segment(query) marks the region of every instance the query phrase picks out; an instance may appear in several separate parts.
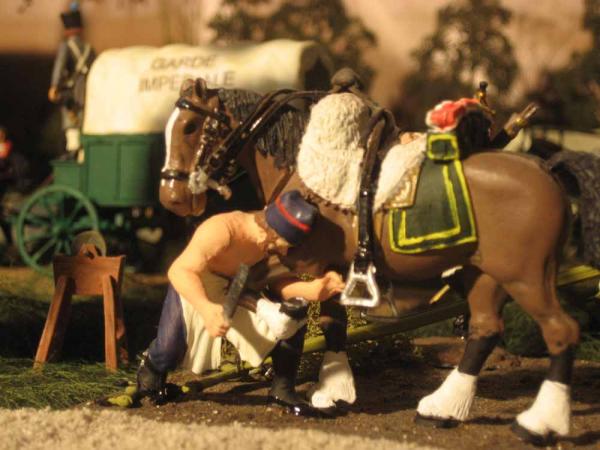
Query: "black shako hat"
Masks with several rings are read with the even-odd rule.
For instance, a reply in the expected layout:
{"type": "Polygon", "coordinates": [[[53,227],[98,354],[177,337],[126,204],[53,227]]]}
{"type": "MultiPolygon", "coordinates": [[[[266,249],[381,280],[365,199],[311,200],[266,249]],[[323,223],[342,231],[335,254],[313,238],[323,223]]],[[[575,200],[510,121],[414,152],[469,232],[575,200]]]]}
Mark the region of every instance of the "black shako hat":
{"type": "Polygon", "coordinates": [[[73,2],[70,6],[70,10],[61,14],[61,18],[65,29],[75,29],[83,27],[81,14],[79,10],[77,2],[73,2]]]}

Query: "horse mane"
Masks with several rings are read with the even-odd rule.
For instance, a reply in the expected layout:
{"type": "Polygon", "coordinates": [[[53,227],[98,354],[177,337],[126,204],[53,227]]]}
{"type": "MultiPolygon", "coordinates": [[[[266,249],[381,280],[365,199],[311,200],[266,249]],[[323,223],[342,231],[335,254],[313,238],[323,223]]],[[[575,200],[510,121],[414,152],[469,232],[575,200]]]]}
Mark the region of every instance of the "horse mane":
{"type": "MultiPolygon", "coordinates": [[[[288,104],[283,106],[280,113],[276,114],[263,131],[260,132],[256,144],[258,150],[263,156],[270,155],[274,158],[276,167],[280,169],[295,167],[299,146],[308,118],[308,110],[299,109],[288,104]]],[[[251,91],[239,89],[218,89],[218,96],[237,121],[243,121],[252,113],[262,98],[259,94],[251,91]]]]}

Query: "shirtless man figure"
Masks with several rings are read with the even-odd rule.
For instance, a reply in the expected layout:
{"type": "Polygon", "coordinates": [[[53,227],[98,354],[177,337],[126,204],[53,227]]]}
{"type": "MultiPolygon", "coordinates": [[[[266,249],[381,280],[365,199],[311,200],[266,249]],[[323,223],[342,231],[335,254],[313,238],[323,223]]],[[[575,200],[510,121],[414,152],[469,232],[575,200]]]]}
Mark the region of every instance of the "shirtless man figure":
{"type": "MultiPolygon", "coordinates": [[[[151,344],[138,371],[138,391],[160,401],[165,395],[164,389],[167,372],[179,366],[189,368],[195,373],[218,367],[220,355],[220,337],[226,337],[236,347],[242,359],[257,367],[269,353],[273,359],[274,378],[269,394],[270,400],[287,408],[296,415],[311,415],[316,412],[295,393],[295,380],[303,346],[306,318],[295,319],[286,314],[282,303],[275,303],[263,298],[258,299],[255,308],[238,308],[231,319],[225,316],[223,305],[223,280],[234,278],[240,264],[252,266],[264,260],[271,254],[284,255],[290,246],[299,244],[310,231],[318,212],[316,208],[304,200],[296,190],[283,194],[263,210],[249,213],[237,211],[217,215],[208,219],[197,228],[189,244],[173,263],[168,272],[171,285],[161,315],[157,337],[151,344]]],[[[301,297],[309,301],[323,301],[342,291],[344,284],[338,273],[328,272],[324,277],[304,283],[295,278],[282,279],[270,286],[271,291],[285,300],[301,297]]]]}

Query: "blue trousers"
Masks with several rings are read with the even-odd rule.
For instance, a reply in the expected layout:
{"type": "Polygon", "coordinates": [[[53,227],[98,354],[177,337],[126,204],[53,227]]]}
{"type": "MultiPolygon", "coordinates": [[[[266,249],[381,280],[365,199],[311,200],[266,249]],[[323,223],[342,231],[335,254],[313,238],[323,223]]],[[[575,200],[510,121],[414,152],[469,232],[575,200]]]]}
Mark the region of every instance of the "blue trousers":
{"type": "Polygon", "coordinates": [[[159,322],[157,336],[151,343],[148,351],[148,355],[153,366],[159,371],[163,373],[173,370],[180,364],[184,357],[187,349],[186,332],[181,302],[179,295],[170,284],[168,289],[163,305],[159,322]]]}

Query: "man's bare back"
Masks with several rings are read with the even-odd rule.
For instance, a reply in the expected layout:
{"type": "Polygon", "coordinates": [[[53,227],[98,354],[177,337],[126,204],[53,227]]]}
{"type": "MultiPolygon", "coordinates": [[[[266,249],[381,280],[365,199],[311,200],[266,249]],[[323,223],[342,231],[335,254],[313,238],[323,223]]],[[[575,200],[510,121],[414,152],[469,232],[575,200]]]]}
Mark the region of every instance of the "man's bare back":
{"type": "MultiPolygon", "coordinates": [[[[223,336],[229,328],[228,320],[223,316],[223,306],[207,296],[202,280],[202,273],[208,271],[228,277],[233,277],[242,263],[251,266],[266,258],[270,252],[285,254],[290,245],[287,241],[272,231],[259,217],[263,212],[247,212],[236,211],[217,215],[208,219],[197,228],[189,244],[169,269],[168,276],[176,291],[200,312],[211,335],[216,336],[223,336]]],[[[322,301],[341,291],[343,287],[343,282],[340,276],[334,272],[329,272],[322,278],[307,282],[302,282],[294,279],[284,280],[278,283],[277,290],[283,293],[283,297],[301,296],[314,301],[322,301]]]]}
{"type": "Polygon", "coordinates": [[[206,264],[205,268],[213,272],[230,277],[235,274],[240,264],[253,265],[266,257],[268,248],[267,233],[256,221],[256,214],[235,211],[228,213],[221,214],[212,217],[199,226],[190,244],[178,259],[181,259],[192,267],[198,264],[206,264]],[[200,254],[204,256],[203,261],[199,261],[200,254]]]}
{"type": "Polygon", "coordinates": [[[181,254],[173,263],[168,272],[169,278],[175,289],[196,309],[201,313],[205,320],[207,328],[212,335],[219,336],[224,335],[229,327],[228,321],[223,317],[223,307],[208,297],[201,278],[203,272],[209,271],[230,277],[234,275],[241,264],[253,265],[266,257],[269,245],[268,232],[256,222],[256,213],[235,212],[219,214],[208,219],[197,228],[190,242],[181,254]]]}

